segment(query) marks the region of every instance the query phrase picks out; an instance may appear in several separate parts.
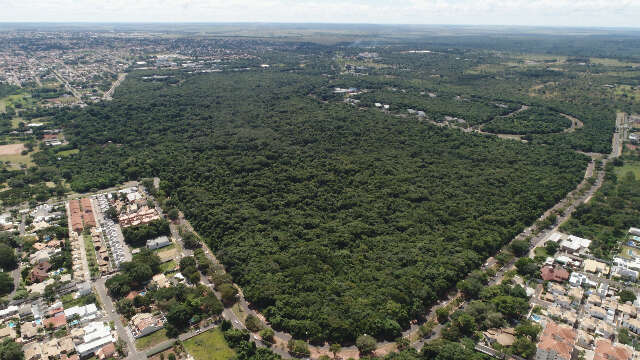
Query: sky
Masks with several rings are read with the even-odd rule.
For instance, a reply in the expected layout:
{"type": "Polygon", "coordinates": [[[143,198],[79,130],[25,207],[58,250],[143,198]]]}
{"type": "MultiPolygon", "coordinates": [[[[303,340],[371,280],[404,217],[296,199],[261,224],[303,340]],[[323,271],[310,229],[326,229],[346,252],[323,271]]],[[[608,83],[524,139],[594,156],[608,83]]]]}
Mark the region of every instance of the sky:
{"type": "Polygon", "coordinates": [[[261,22],[407,24],[495,25],[606,27],[640,27],[640,0],[265,0],[261,1],[247,0],[0,0],[0,22],[261,22]]]}

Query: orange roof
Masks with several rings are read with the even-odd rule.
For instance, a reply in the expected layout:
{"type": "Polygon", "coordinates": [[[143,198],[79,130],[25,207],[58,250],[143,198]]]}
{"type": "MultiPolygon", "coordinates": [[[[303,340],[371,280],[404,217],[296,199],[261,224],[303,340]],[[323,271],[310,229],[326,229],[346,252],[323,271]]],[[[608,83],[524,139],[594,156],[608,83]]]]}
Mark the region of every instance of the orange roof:
{"type": "Polygon", "coordinates": [[[597,340],[596,345],[594,360],[627,360],[631,359],[632,353],[629,349],[620,345],[614,346],[610,340],[601,338],[597,340]]]}
{"type": "Polygon", "coordinates": [[[564,269],[560,267],[555,268],[548,266],[546,266],[541,269],[541,276],[543,280],[548,281],[553,281],[560,282],[565,281],[569,279],[569,273],[564,269]]]}
{"type": "Polygon", "coordinates": [[[44,326],[47,327],[51,324],[52,324],[54,328],[58,328],[62,326],[66,325],[66,320],[65,316],[63,312],[55,316],[44,320],[44,326]]]}
{"type": "Polygon", "coordinates": [[[540,340],[537,345],[538,349],[547,350],[554,350],[558,355],[560,357],[567,360],[571,359],[571,355],[574,347],[573,345],[576,339],[576,333],[574,329],[566,325],[559,325],[552,321],[548,321],[547,325],[542,334],[540,340]]]}

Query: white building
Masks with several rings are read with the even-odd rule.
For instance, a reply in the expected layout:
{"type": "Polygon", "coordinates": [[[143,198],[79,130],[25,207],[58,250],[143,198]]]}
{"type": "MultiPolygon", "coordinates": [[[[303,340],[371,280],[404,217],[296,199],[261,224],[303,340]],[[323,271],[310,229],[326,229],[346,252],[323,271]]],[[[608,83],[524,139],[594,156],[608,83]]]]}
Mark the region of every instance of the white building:
{"type": "Polygon", "coordinates": [[[151,250],[157,249],[168,246],[172,243],[171,242],[167,236],[162,236],[155,239],[149,240],[148,240],[146,244],[146,247],[151,250]]]}
{"type": "Polygon", "coordinates": [[[571,235],[560,243],[560,247],[564,250],[570,253],[580,252],[581,251],[588,248],[591,244],[591,240],[586,239],[571,235]]]}
{"type": "Polygon", "coordinates": [[[95,304],[90,304],[83,306],[75,306],[64,310],[65,317],[68,321],[72,320],[75,315],[78,315],[80,323],[84,323],[95,320],[98,312],[97,308],[95,304]]]}
{"type": "Polygon", "coordinates": [[[581,273],[575,272],[573,272],[570,277],[569,280],[570,285],[578,287],[579,286],[595,287],[598,285],[596,282],[592,281],[585,275],[581,273]]]}
{"type": "Polygon", "coordinates": [[[82,343],[75,345],[76,350],[80,356],[83,358],[92,354],[104,346],[115,341],[114,337],[111,334],[110,326],[105,322],[93,322],[88,324],[83,328],[84,334],[82,343]]]}

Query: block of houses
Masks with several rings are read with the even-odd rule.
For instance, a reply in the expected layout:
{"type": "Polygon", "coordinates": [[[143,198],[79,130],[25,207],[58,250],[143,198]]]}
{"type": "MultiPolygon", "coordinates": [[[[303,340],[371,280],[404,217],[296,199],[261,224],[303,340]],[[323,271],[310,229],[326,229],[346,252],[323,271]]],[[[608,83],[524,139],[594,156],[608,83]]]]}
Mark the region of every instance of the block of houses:
{"type": "Polygon", "coordinates": [[[611,340],[605,339],[599,339],[595,341],[596,345],[594,353],[594,360],[631,360],[633,353],[633,349],[625,345],[619,344],[612,344],[611,340]]]}
{"type": "Polygon", "coordinates": [[[566,325],[558,324],[552,321],[548,321],[546,326],[540,337],[537,347],[535,358],[537,360],[571,360],[574,350],[574,346],[577,335],[575,330],[571,327],[566,325]]]}
{"type": "Polygon", "coordinates": [[[618,306],[618,310],[621,314],[623,318],[636,318],[637,316],[637,310],[634,306],[629,303],[625,303],[623,304],[619,304],[618,306]]]}
{"type": "Polygon", "coordinates": [[[573,272],[570,277],[569,280],[570,285],[574,286],[575,287],[583,286],[590,287],[596,287],[598,284],[593,281],[592,281],[585,275],[577,272],[573,272]]]}
{"type": "Polygon", "coordinates": [[[569,309],[563,308],[557,305],[552,305],[554,306],[549,306],[546,310],[548,316],[557,319],[561,320],[563,322],[573,326],[577,320],[577,313],[573,309],[569,309]]]}
{"type": "Polygon", "coordinates": [[[38,334],[38,329],[42,327],[41,325],[37,325],[36,323],[32,322],[26,322],[21,325],[21,335],[23,339],[24,340],[28,340],[33,338],[37,336],[38,334]]]}
{"type": "Polygon", "coordinates": [[[43,358],[43,352],[42,345],[38,342],[34,342],[27,344],[23,347],[24,357],[25,360],[35,360],[43,358]]]}

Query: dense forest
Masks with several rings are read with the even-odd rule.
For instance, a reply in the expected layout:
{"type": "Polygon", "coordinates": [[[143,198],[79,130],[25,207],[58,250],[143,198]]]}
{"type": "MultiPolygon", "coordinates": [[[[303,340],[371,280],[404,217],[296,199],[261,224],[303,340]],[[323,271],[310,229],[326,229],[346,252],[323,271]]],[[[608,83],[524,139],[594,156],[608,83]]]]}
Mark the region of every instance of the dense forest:
{"type": "Polygon", "coordinates": [[[513,114],[509,116],[497,117],[484,126],[483,130],[494,133],[519,134],[535,134],[558,133],[563,131],[571,126],[571,121],[559,113],[550,111],[546,109],[534,108],[513,114]]]}
{"type": "Polygon", "coordinates": [[[606,166],[606,175],[604,184],[592,199],[586,204],[581,204],[569,221],[562,225],[562,230],[576,235],[585,237],[593,240],[591,247],[594,256],[601,258],[611,258],[617,254],[621,242],[625,237],[630,227],[638,227],[640,223],[640,181],[631,169],[640,167],[640,158],[636,156],[624,156],[625,160],[617,159],[606,166]],[[632,167],[626,171],[624,166],[626,162],[632,167]]]}
{"type": "Polygon", "coordinates": [[[435,127],[420,121],[389,116],[374,110],[361,110],[340,102],[321,102],[308,95],[329,86],[325,78],[300,72],[263,71],[210,74],[179,74],[179,83],[143,82],[144,73],[132,73],[118,90],[113,101],[59,114],[54,119],[80,153],[65,158],[46,152],[38,153],[38,165],[55,167],[66,174],[75,191],[106,187],[125,180],[159,175],[162,189],[170,198],[168,206],[178,206],[219,256],[250,302],[266,315],[273,327],[313,341],[350,341],[364,333],[393,340],[411,319],[422,313],[456,283],[572,189],[581,180],[588,158],[562,147],[533,145],[435,127]]]}

